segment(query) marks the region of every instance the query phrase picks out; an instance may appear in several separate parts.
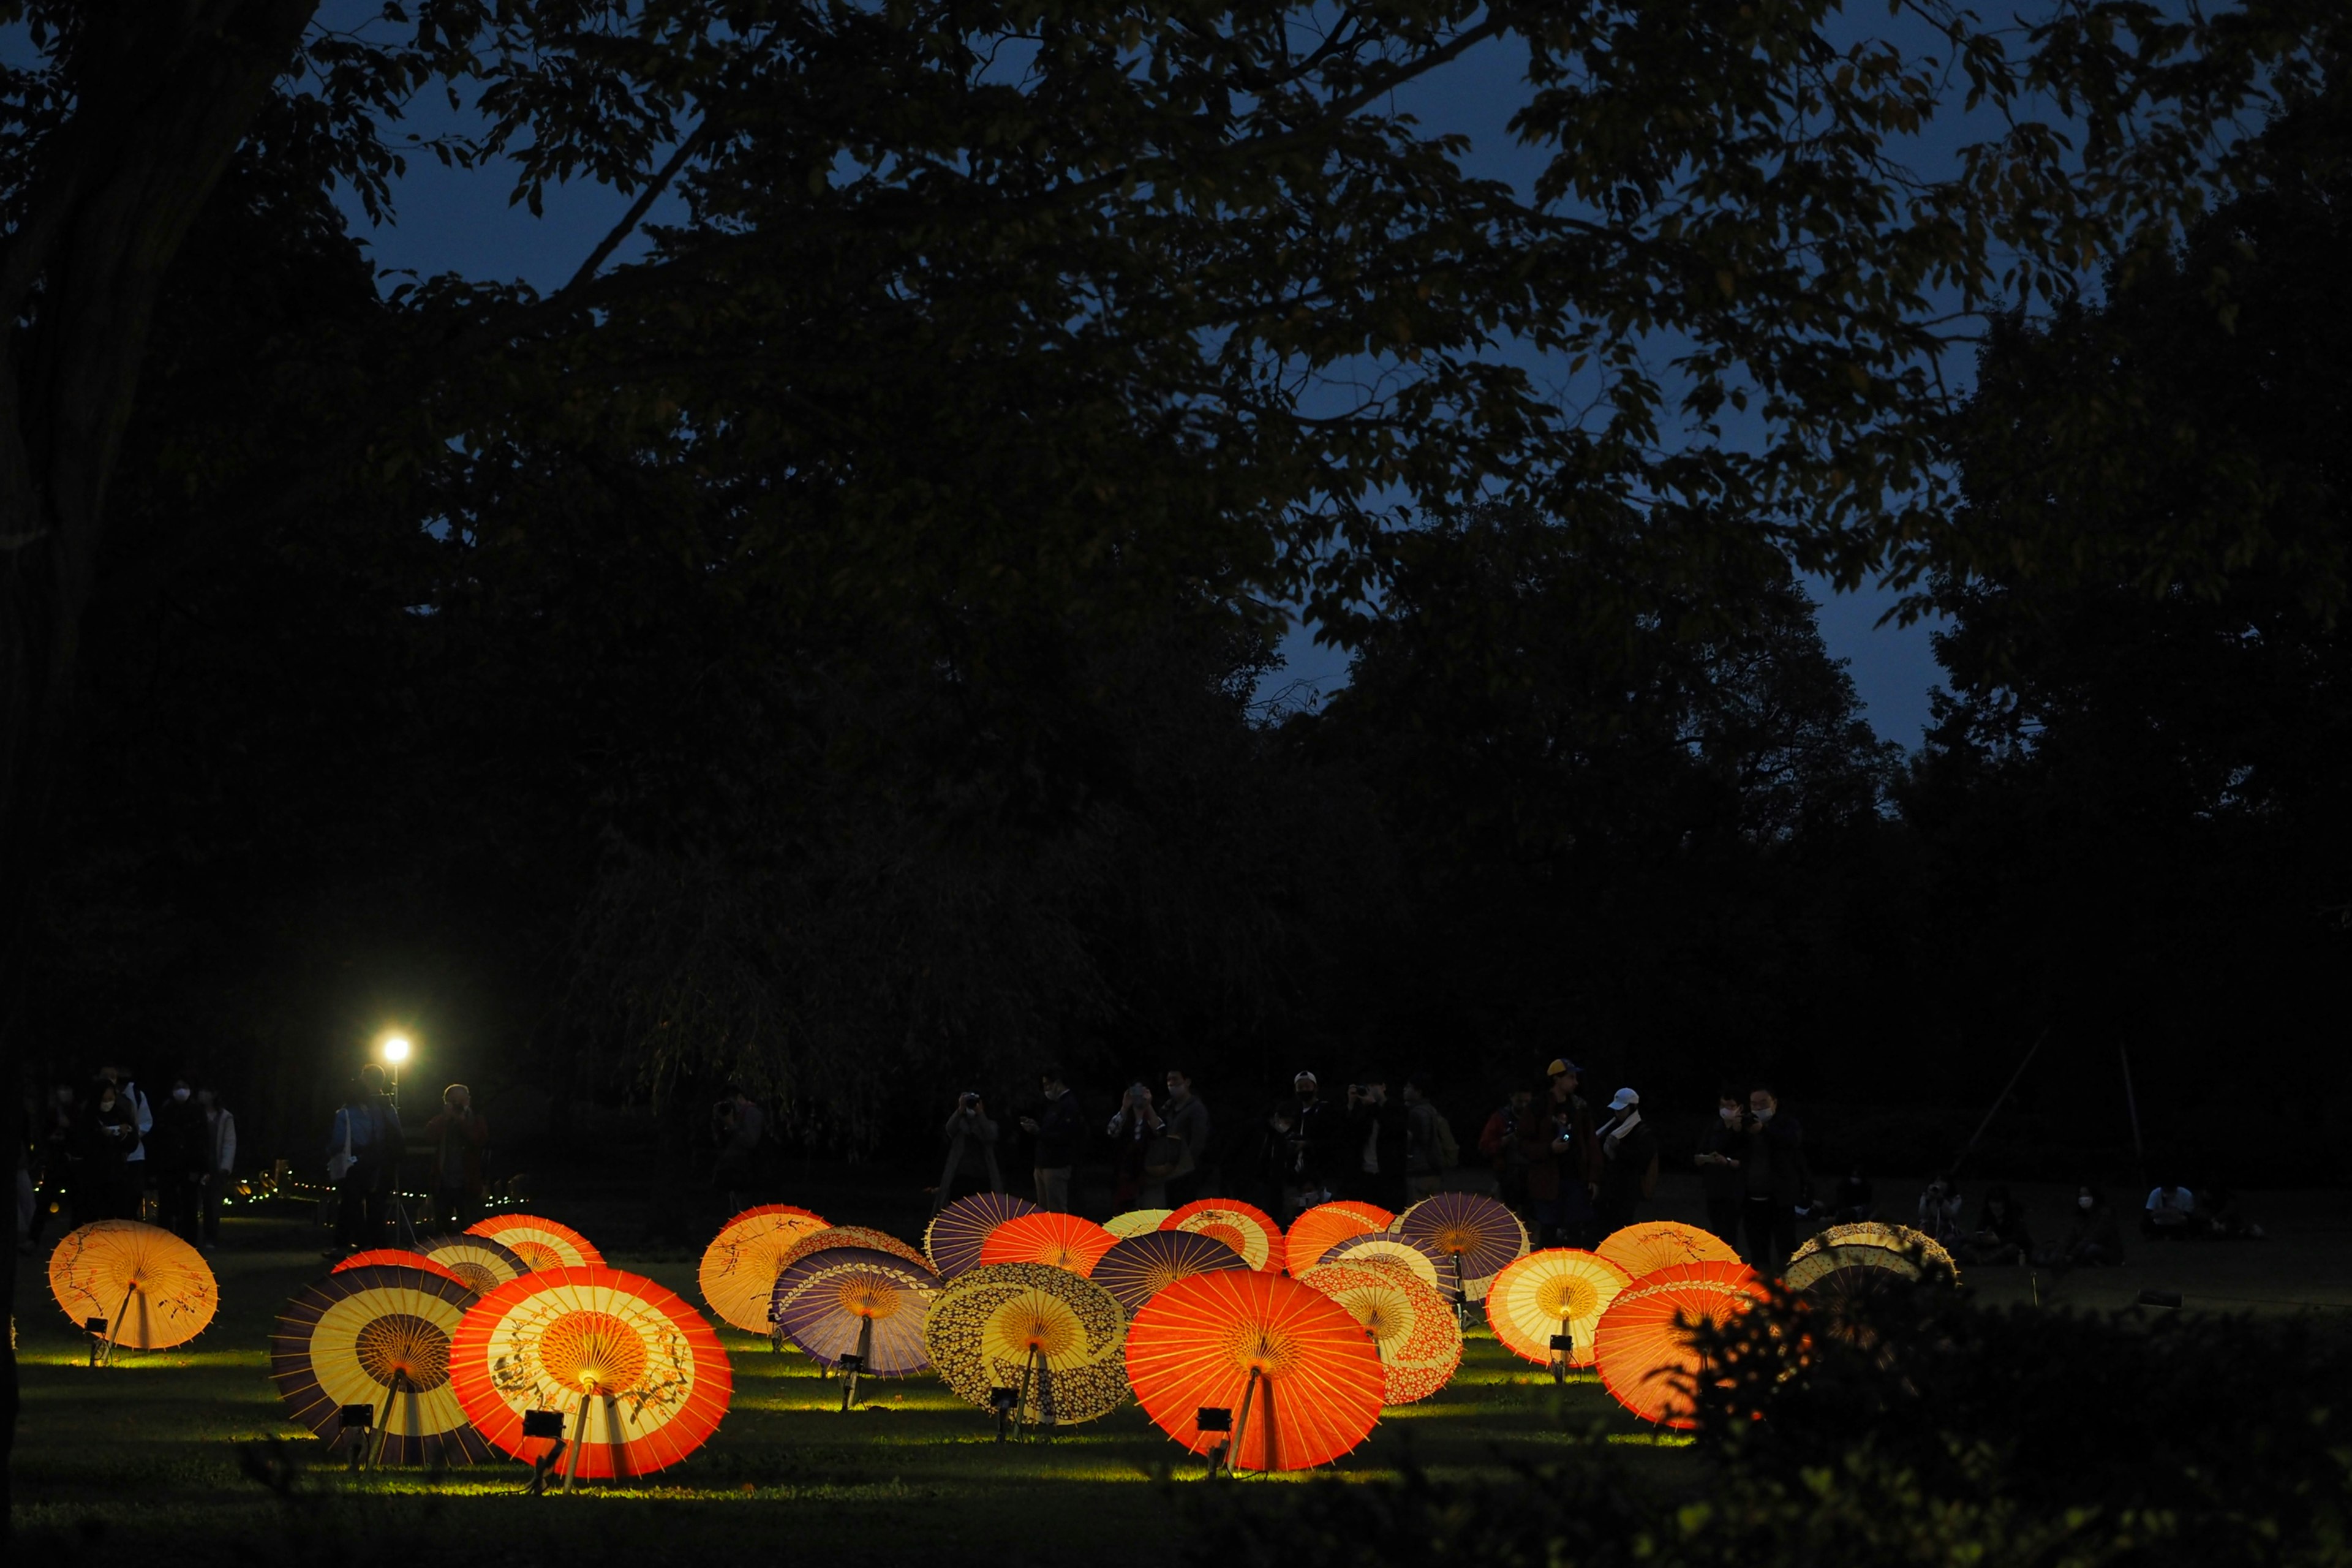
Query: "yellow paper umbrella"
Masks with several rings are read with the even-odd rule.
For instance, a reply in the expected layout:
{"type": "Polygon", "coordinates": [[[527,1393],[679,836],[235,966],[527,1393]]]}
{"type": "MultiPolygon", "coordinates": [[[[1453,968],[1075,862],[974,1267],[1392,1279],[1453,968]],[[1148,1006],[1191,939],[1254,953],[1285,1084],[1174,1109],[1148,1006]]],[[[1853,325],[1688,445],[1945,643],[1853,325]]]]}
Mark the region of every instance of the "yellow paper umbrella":
{"type": "Polygon", "coordinates": [[[798,1239],[825,1227],[825,1219],[811,1211],[786,1205],[767,1205],[748,1209],[732,1217],[704,1251],[698,1271],[698,1284],[710,1310],[730,1325],[748,1333],[772,1334],[769,1314],[773,1287],[783,1268],[783,1256],[798,1239]]]}
{"type": "Polygon", "coordinates": [[[489,1237],[460,1233],[438,1238],[419,1249],[430,1259],[457,1276],[476,1295],[482,1295],[532,1270],[520,1256],[489,1237]]]}
{"type": "Polygon", "coordinates": [[[1159,1229],[1162,1221],[1171,1216],[1175,1210],[1165,1208],[1130,1210],[1106,1222],[1105,1228],[1111,1232],[1115,1238],[1124,1240],[1159,1229]]]}
{"type": "Polygon", "coordinates": [[[1094,1419],[1118,1407],[1129,1392],[1123,1357],[1127,1318],[1115,1297],[1090,1279],[1048,1264],[1018,1263],[971,1267],[947,1285],[932,1301],[924,1330],[929,1361],[952,1391],[981,1409],[995,1409],[995,1390],[1014,1390],[1014,1412],[1023,1424],[1066,1426],[1094,1419]]]}
{"type": "Polygon", "coordinates": [[[1391,1233],[1369,1233],[1347,1238],[1329,1248],[1323,1256],[1324,1263],[1389,1268],[1444,1293],[1436,1262],[1427,1252],[1391,1233]]]}
{"type": "Polygon", "coordinates": [[[1433,1394],[1448,1383],[1460,1364],[1464,1342],[1454,1310],[1435,1290],[1391,1268],[1334,1264],[1318,1266],[1298,1277],[1300,1282],[1335,1300],[1362,1324],[1381,1359],[1387,1385],[1383,1404],[1391,1406],[1413,1403],[1433,1394]]]}
{"type": "Polygon", "coordinates": [[[541,1216],[510,1212],[488,1217],[466,1228],[467,1234],[488,1237],[512,1250],[532,1268],[601,1265],[605,1259],[583,1234],[570,1226],[541,1216]]]}
{"type": "Polygon", "coordinates": [[[1630,1282],[1623,1269],[1605,1258],[1580,1249],[1549,1248],[1535,1251],[1507,1265],[1495,1279],[1486,1300],[1486,1311],[1496,1338],[1518,1356],[1538,1364],[1591,1366],[1595,1359],[1593,1335],[1600,1318],[1630,1282]],[[1550,1342],[1558,1335],[1568,1335],[1572,1344],[1564,1356],[1550,1342]]]}
{"type": "Polygon", "coordinates": [[[372,1409],[378,1461],[396,1465],[434,1465],[486,1461],[491,1450],[468,1420],[449,1382],[449,1347],[474,1294],[453,1276],[432,1268],[394,1265],[339,1269],[302,1289],[280,1313],[271,1339],[271,1377],[294,1419],[331,1442],[341,1435],[341,1411],[355,1405],[372,1409]]]}
{"type": "Polygon", "coordinates": [[[1279,1272],[1284,1266],[1284,1233],[1267,1214],[1244,1201],[1220,1198],[1197,1200],[1175,1210],[1160,1224],[1163,1229],[1191,1231],[1210,1236],[1233,1247],[1255,1270],[1279,1272]]]}
{"type": "Polygon", "coordinates": [[[1862,1293],[1901,1283],[1932,1278],[1957,1284],[1959,1271],[1948,1251],[1923,1232],[1897,1225],[1871,1222],[1826,1227],[1797,1248],[1784,1272],[1784,1281],[1791,1289],[1817,1295],[1862,1293]]]}
{"type": "Polygon", "coordinates": [[[1706,1262],[1741,1262],[1738,1249],[1703,1227],[1672,1221],[1648,1221],[1622,1227],[1603,1239],[1594,1250],[1635,1279],[1664,1268],[1706,1262]]]}
{"type": "Polygon", "coordinates": [[[48,1278],[54,1299],[77,1327],[105,1319],[104,1340],[110,1345],[145,1351],[170,1348],[192,1340],[209,1324],[217,1308],[217,1289],[211,1269],[196,1248],[166,1230],[133,1220],[102,1220],[81,1226],[60,1239],[49,1260],[48,1278]]]}

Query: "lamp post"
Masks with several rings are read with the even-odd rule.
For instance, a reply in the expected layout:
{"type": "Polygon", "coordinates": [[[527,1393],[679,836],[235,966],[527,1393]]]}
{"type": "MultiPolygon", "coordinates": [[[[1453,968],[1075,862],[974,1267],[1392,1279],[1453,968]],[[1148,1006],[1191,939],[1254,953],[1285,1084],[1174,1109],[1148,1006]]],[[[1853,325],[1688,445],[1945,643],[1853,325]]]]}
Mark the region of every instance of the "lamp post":
{"type": "MultiPolygon", "coordinates": [[[[396,1133],[400,1116],[398,1093],[400,1068],[412,1053],[411,1042],[404,1035],[393,1031],[381,1039],[379,1048],[388,1069],[391,1107],[396,1133]]],[[[393,1163],[391,1197],[394,1214],[399,1231],[404,1233],[409,1246],[415,1247],[417,1239],[414,1225],[400,1193],[397,1160],[393,1163]]]]}

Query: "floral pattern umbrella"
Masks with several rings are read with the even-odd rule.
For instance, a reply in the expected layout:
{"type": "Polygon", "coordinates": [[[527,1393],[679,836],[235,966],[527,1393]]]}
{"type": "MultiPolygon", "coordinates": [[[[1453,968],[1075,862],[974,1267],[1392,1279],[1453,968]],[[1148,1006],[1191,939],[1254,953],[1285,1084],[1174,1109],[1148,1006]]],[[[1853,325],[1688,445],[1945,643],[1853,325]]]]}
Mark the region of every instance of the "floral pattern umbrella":
{"type": "Polygon", "coordinates": [[[1385,1373],[1384,1405],[1406,1405],[1433,1394],[1452,1379],[1462,1360],[1464,1340],[1454,1310],[1435,1290],[1392,1269],[1334,1263],[1315,1268],[1297,1277],[1302,1283],[1333,1300],[1361,1324],[1377,1350],[1385,1373]]]}
{"type": "Polygon", "coordinates": [[[1123,1360],[1127,1319],[1117,1300],[1092,1280],[1048,1264],[1020,1263],[973,1267],[949,1283],[933,1300],[924,1330],[930,1363],[956,1394],[982,1410],[993,1410],[995,1389],[1013,1389],[1023,1424],[1067,1426],[1097,1418],[1119,1405],[1129,1393],[1123,1360]]]}
{"type": "Polygon", "coordinates": [[[785,1269],[774,1286],[772,1317],[780,1332],[821,1365],[833,1368],[845,1354],[856,1353],[864,1374],[892,1377],[909,1375],[929,1368],[924,1336],[926,1314],[941,1284],[928,1264],[868,1248],[827,1248],[810,1254],[785,1269]]]}
{"type": "Polygon", "coordinates": [[[1157,1230],[1162,1222],[1175,1212],[1171,1208],[1148,1208],[1128,1211],[1106,1222],[1105,1226],[1116,1238],[1124,1239],[1157,1230]]]}
{"type": "Polygon", "coordinates": [[[1324,1254],[1324,1263],[1387,1268],[1403,1273],[1444,1295],[1450,1287],[1450,1268],[1445,1286],[1442,1286],[1437,1261],[1425,1251],[1392,1233],[1366,1233],[1339,1242],[1324,1254]]]}
{"type": "Polygon", "coordinates": [[[1855,1295],[1931,1278],[1957,1284],[1960,1272],[1948,1252],[1924,1233],[1900,1225],[1870,1222],[1826,1227],[1809,1239],[1794,1252],[1782,1276],[1789,1288],[1816,1295],[1855,1295]]]}
{"type": "Polygon", "coordinates": [[[656,1471],[685,1458],[715,1432],[731,1400],[731,1368],[713,1330],[683,1299],[650,1279],[605,1267],[530,1271],[491,1290],[467,1310],[450,1343],[450,1380],[461,1406],[492,1447],[526,1460],[542,1458],[549,1441],[522,1436],[523,1415],[539,1409],[562,1412],[568,1448],[562,1463],[568,1478],[635,1477],[656,1471]]]}
{"type": "Polygon", "coordinates": [[[104,1340],[109,1345],[143,1351],[171,1348],[192,1340],[211,1322],[218,1305],[218,1291],[211,1268],[196,1248],[167,1230],[135,1221],[101,1219],[78,1227],[60,1239],[49,1258],[47,1273],[54,1300],[78,1329],[94,1320],[105,1319],[104,1340]]]}
{"type": "Polygon", "coordinates": [[[772,1328],[767,1318],[775,1281],[783,1268],[782,1256],[796,1240],[826,1226],[825,1219],[813,1211],[788,1205],[762,1205],[747,1209],[734,1215],[707,1247],[699,1264],[698,1280],[703,1298],[712,1311],[730,1326],[749,1333],[769,1334],[772,1328]]]}
{"type": "Polygon", "coordinates": [[[1097,1263],[1118,1240],[1107,1228],[1074,1215],[1045,1212],[1013,1217],[996,1226],[982,1245],[981,1264],[1042,1263],[1068,1269],[1082,1276],[1090,1275],[1097,1263]]]}
{"type": "Polygon", "coordinates": [[[1255,1270],[1281,1271],[1285,1258],[1283,1230],[1264,1211],[1238,1199],[1204,1199],[1179,1207],[1161,1225],[1162,1229],[1190,1231],[1211,1236],[1230,1245],[1255,1270]]]}
{"type": "Polygon", "coordinates": [[[1333,1246],[1352,1237],[1383,1231],[1395,1221],[1396,1215],[1375,1205],[1350,1200],[1337,1200],[1310,1207],[1296,1217],[1285,1237],[1284,1252],[1286,1270],[1296,1279],[1321,1262],[1333,1246]]]}
{"type": "Polygon", "coordinates": [[[922,1252],[887,1233],[871,1227],[839,1226],[807,1233],[797,1239],[782,1254],[781,1264],[786,1268],[822,1250],[845,1247],[883,1252],[899,1258],[929,1271],[932,1266],[922,1252]]]}
{"type": "Polygon", "coordinates": [[[1454,1299],[1466,1301],[1483,1300],[1494,1278],[1510,1262],[1529,1251],[1525,1227],[1507,1205],[1483,1194],[1449,1192],[1437,1194],[1410,1206],[1395,1222],[1394,1233],[1434,1257],[1447,1261],[1441,1270],[1442,1288],[1454,1299]]]}
{"type": "Polygon", "coordinates": [[[510,1213],[489,1216],[467,1227],[466,1234],[489,1238],[509,1248],[532,1268],[599,1265],[605,1262],[601,1253],[583,1235],[568,1226],[536,1215],[510,1213]]]}
{"type": "Polygon", "coordinates": [[[509,1248],[488,1237],[462,1234],[439,1237],[420,1249],[427,1258],[454,1274],[479,1296],[532,1271],[528,1264],[509,1248]]]}
{"type": "Polygon", "coordinates": [[[1372,1341],[1344,1307],[1299,1281],[1276,1273],[1229,1270],[1192,1276],[1170,1285],[1139,1310],[1129,1333],[1128,1369],[1138,1399],[1153,1422],[1194,1454],[1223,1445],[1234,1467],[1261,1470],[1297,1469],[1326,1463],[1357,1447],[1377,1424],[1387,1376],[1372,1341]],[[1232,1433],[1202,1433],[1195,1417],[1204,1407],[1230,1412],[1232,1433]]]}
{"type": "Polygon", "coordinates": [[[1042,1211],[1034,1204],[1003,1193],[974,1194],[953,1201],[934,1216],[927,1229],[922,1248],[942,1279],[953,1279],[979,1264],[980,1251],[989,1232],[1004,1220],[1042,1211]]]}
{"type": "Polygon", "coordinates": [[[292,1418],[331,1443],[341,1435],[341,1411],[352,1405],[372,1407],[378,1462],[404,1466],[469,1463],[489,1459],[492,1451],[471,1424],[450,1384],[450,1344],[475,1295],[464,1283],[444,1270],[411,1265],[365,1265],[338,1269],[298,1293],[279,1314],[270,1341],[271,1377],[292,1418]]]}
{"type": "Polygon", "coordinates": [[[1749,1291],[1713,1280],[1691,1280],[1636,1287],[1621,1293],[1602,1315],[1594,1333],[1596,1364],[1604,1387],[1628,1410],[1645,1420],[1685,1430],[1696,1427],[1692,1390],[1708,1375],[1703,1359],[1691,1343],[1686,1325],[1701,1322],[1724,1324],[1752,1306],[1756,1299],[1749,1291]]]}
{"type": "Polygon", "coordinates": [[[1606,1237],[1594,1250],[1636,1280],[1656,1270],[1677,1265],[1713,1261],[1738,1263],[1741,1261],[1738,1249],[1703,1227],[1673,1221],[1645,1221],[1623,1227],[1606,1237]]]}
{"type": "Polygon", "coordinates": [[[372,1248],[354,1253],[333,1264],[331,1273],[341,1273],[355,1268],[375,1267],[389,1267],[415,1268],[455,1282],[471,1293],[473,1289],[456,1273],[423,1253],[395,1248],[372,1248]]]}
{"type": "Polygon", "coordinates": [[[1604,1311],[1632,1282],[1619,1265],[1592,1252],[1570,1248],[1547,1248],[1529,1253],[1507,1265],[1496,1278],[1486,1299],[1486,1310],[1496,1337],[1517,1355],[1538,1364],[1591,1365],[1594,1363],[1593,1333],[1604,1311]],[[1551,1345],[1553,1337],[1568,1334],[1572,1343],[1564,1358],[1551,1345]]]}
{"type": "Polygon", "coordinates": [[[1096,1265],[1089,1276],[1111,1293],[1130,1315],[1161,1289],[1180,1279],[1212,1270],[1248,1268],[1246,1261],[1225,1242],[1201,1232],[1160,1229],[1115,1242],[1096,1265]]]}

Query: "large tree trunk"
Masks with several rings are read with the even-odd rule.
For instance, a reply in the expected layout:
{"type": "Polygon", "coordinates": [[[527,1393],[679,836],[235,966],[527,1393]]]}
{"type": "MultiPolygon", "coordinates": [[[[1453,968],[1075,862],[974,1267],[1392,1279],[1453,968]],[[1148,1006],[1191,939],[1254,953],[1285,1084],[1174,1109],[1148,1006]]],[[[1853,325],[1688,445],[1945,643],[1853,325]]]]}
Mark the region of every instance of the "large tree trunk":
{"type": "MultiPolygon", "coordinates": [[[[0,1070],[14,1121],[24,1064],[19,1017],[34,891],[47,854],[48,809],[64,762],[79,637],[104,531],[108,481],[128,422],[160,281],[187,231],[297,47],[316,0],[90,0],[70,64],[76,96],[70,119],[40,147],[37,174],[15,204],[15,230],[0,247],[0,323],[30,322],[0,340],[0,1070]]],[[[0,1479],[12,1454],[19,1392],[12,1347],[0,1387],[0,1479]]],[[[12,1300],[17,1254],[5,1249],[12,1300]]]]}

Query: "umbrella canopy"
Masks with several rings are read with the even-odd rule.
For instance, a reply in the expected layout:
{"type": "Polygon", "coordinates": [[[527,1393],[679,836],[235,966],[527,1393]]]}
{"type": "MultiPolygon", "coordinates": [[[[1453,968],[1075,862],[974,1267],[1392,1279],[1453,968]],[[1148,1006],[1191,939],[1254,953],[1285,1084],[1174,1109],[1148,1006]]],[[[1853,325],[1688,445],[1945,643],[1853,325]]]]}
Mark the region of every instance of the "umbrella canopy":
{"type": "Polygon", "coordinates": [[[1654,1270],[1633,1280],[1633,1287],[1696,1282],[1719,1284],[1761,1299],[1769,1287],[1762,1275],[1742,1262],[1709,1261],[1676,1265],[1654,1270]]]}
{"type": "Polygon", "coordinates": [[[1161,1229],[1190,1231],[1211,1236],[1230,1245],[1254,1269],[1279,1272],[1285,1261],[1283,1229],[1262,1210],[1237,1199],[1207,1199],[1182,1205],[1161,1223],[1161,1229]]]}
{"type": "Polygon", "coordinates": [[[1622,1227],[1603,1239],[1594,1250],[1635,1279],[1669,1266],[1712,1261],[1738,1264],[1742,1260],[1737,1248],[1702,1227],[1673,1221],[1648,1221],[1622,1227]]]}
{"type": "MultiPolygon", "coordinates": [[[[1403,1273],[1433,1289],[1439,1289],[1441,1279],[1436,1260],[1420,1247],[1391,1233],[1366,1233],[1339,1242],[1324,1254],[1324,1263],[1387,1268],[1403,1273]]],[[[1445,1287],[1450,1289],[1451,1272],[1449,1268],[1445,1287]]]]}
{"type": "Polygon", "coordinates": [[[1395,1222],[1393,1232],[1433,1256],[1447,1260],[1439,1272],[1445,1291],[1465,1300],[1483,1300],[1493,1279],[1506,1265],[1529,1251],[1525,1228],[1509,1208],[1493,1197],[1480,1194],[1448,1192],[1437,1194],[1410,1206],[1395,1222]]]}
{"type": "Polygon", "coordinates": [[[442,1269],[404,1265],[367,1265],[341,1268],[300,1290],[279,1313],[270,1342],[271,1377],[292,1418],[330,1442],[341,1435],[342,1407],[361,1404],[373,1408],[383,1463],[440,1466],[488,1460],[492,1451],[471,1424],[450,1384],[450,1345],[475,1295],[463,1282],[442,1269]]]}
{"type": "Polygon", "coordinates": [[[1246,1269],[1249,1264],[1232,1247],[1213,1236],[1192,1231],[1160,1230],[1129,1237],[1115,1243],[1095,1266],[1089,1277],[1112,1293],[1130,1316],[1159,1291],[1178,1279],[1211,1270],[1246,1269]]]}
{"type": "Polygon", "coordinates": [[[713,1330],[683,1299],[650,1279],[605,1266],[531,1271],[496,1288],[467,1310],[450,1343],[450,1378],[458,1401],[487,1441],[513,1457],[537,1458],[545,1440],[522,1436],[523,1414],[550,1408],[564,1414],[566,1436],[582,1431],[577,1452],[565,1454],[564,1468],[587,1478],[637,1477],[687,1458],[716,1430],[730,1404],[732,1370],[713,1330]]]}
{"type": "Polygon", "coordinates": [[[1095,1419],[1118,1406],[1129,1390],[1122,1355],[1128,1321],[1117,1300],[1098,1284],[1061,1268],[1032,1263],[974,1266],[948,1284],[933,1300],[924,1330],[930,1362],[955,1394],[982,1409],[992,1409],[994,1389],[1026,1390],[1020,1414],[1024,1424],[1069,1425],[1095,1419]]]}
{"type": "Polygon", "coordinates": [[[1090,1275],[1097,1261],[1118,1240],[1107,1228],[1078,1216],[1061,1213],[1044,1212],[1013,1217],[997,1226],[984,1240],[980,1256],[981,1264],[1040,1263],[1065,1268],[1082,1276],[1090,1275]]]}
{"type": "Polygon", "coordinates": [[[974,1194],[953,1201],[934,1216],[926,1231],[922,1248],[941,1278],[951,1279],[979,1265],[979,1253],[988,1233],[1003,1221],[1023,1215],[1041,1212],[1036,1205],[1003,1193],[974,1194]]]}
{"type": "Polygon", "coordinates": [[[1128,1211],[1106,1222],[1105,1226],[1115,1237],[1122,1239],[1157,1230],[1161,1223],[1175,1212],[1171,1208],[1149,1208],[1128,1211]]]}
{"type": "Polygon", "coordinates": [[[107,1321],[106,1339],[111,1344],[141,1351],[170,1348],[191,1341],[212,1321],[219,1298],[213,1272],[196,1248],[165,1229],[129,1220],[101,1220],[79,1226],[60,1239],[48,1260],[48,1279],[54,1299],[77,1327],[100,1317],[107,1321]]]}
{"type": "Polygon", "coordinates": [[[1345,1308],[1299,1281],[1276,1274],[1227,1270],[1193,1276],[1168,1286],[1139,1310],[1129,1332],[1128,1368],[1139,1402],[1155,1423],[1194,1454],[1227,1440],[1227,1435],[1199,1431],[1196,1412],[1212,1407],[1234,1413],[1229,1458],[1235,1467],[1264,1470],[1303,1468],[1328,1462],[1358,1447],[1375,1426],[1386,1387],[1385,1373],[1373,1342],[1345,1308]]]}
{"type": "Polygon", "coordinates": [[[1592,1252],[1570,1248],[1545,1248],[1511,1262],[1496,1278],[1486,1298],[1486,1311],[1496,1338],[1516,1354],[1538,1364],[1549,1364],[1555,1354],[1550,1341],[1565,1332],[1572,1340],[1566,1364],[1589,1367],[1594,1362],[1593,1333],[1601,1315],[1631,1282],[1619,1265],[1592,1252]]]}
{"type": "Polygon", "coordinates": [[[1923,1232],[1898,1225],[1871,1222],[1826,1227],[1797,1248],[1782,1274],[1788,1287],[1811,1294],[1862,1294],[1930,1277],[1957,1284],[1959,1271],[1948,1251],[1923,1232]]]}
{"type": "Polygon", "coordinates": [[[772,1310],[777,1329],[819,1364],[831,1368],[846,1353],[858,1353],[865,1374],[899,1377],[927,1370],[929,1364],[924,1341],[924,1319],[940,1284],[929,1265],[873,1249],[837,1247],[815,1251],[787,1268],[775,1282],[772,1310]]]}
{"type": "Polygon", "coordinates": [[[1723,1324],[1749,1308],[1757,1298],[1748,1291],[1716,1281],[1695,1280],[1636,1287],[1622,1292],[1602,1315],[1594,1333],[1597,1368],[1604,1386],[1628,1410],[1645,1420],[1684,1430],[1696,1426],[1690,1391],[1706,1373],[1701,1356],[1689,1343],[1687,1325],[1700,1321],[1723,1324]]]}
{"type": "Polygon", "coordinates": [[[826,1226],[825,1219],[812,1211],[788,1205],[766,1205],[746,1209],[731,1218],[704,1251],[698,1269],[698,1284],[707,1304],[725,1322],[746,1332],[763,1335],[772,1331],[767,1317],[774,1285],[782,1268],[782,1255],[799,1238],[826,1226]]]}
{"type": "Polygon", "coordinates": [[[1386,1230],[1396,1217],[1392,1213],[1371,1204],[1340,1199],[1308,1208],[1294,1220],[1284,1238],[1285,1268],[1295,1279],[1319,1263],[1333,1246],[1351,1237],[1386,1230]]]}
{"type": "Polygon", "coordinates": [[[846,1247],[883,1252],[913,1264],[928,1272],[932,1271],[929,1262],[920,1251],[887,1233],[866,1226],[829,1226],[800,1237],[781,1256],[781,1265],[786,1268],[822,1250],[846,1247]]]}
{"type": "Polygon", "coordinates": [[[1428,1287],[1391,1268],[1335,1264],[1316,1267],[1298,1278],[1299,1282],[1332,1299],[1362,1326],[1379,1355],[1385,1372],[1384,1405],[1412,1404],[1435,1393],[1450,1381],[1463,1358],[1463,1338],[1454,1307],[1428,1287]]]}
{"type": "Polygon", "coordinates": [[[331,1273],[341,1273],[354,1268],[374,1267],[394,1267],[414,1268],[454,1281],[472,1294],[472,1288],[456,1273],[421,1252],[393,1248],[372,1248],[354,1253],[333,1265],[331,1273]]]}
{"type": "Polygon", "coordinates": [[[604,1260],[600,1251],[580,1232],[562,1223],[533,1215],[509,1213],[488,1217],[467,1227],[466,1233],[497,1241],[523,1259],[532,1268],[603,1265],[604,1260]]]}
{"type": "Polygon", "coordinates": [[[457,1275],[458,1279],[479,1296],[532,1271],[528,1264],[509,1248],[487,1237],[461,1234],[440,1237],[420,1249],[430,1260],[457,1275]]]}

